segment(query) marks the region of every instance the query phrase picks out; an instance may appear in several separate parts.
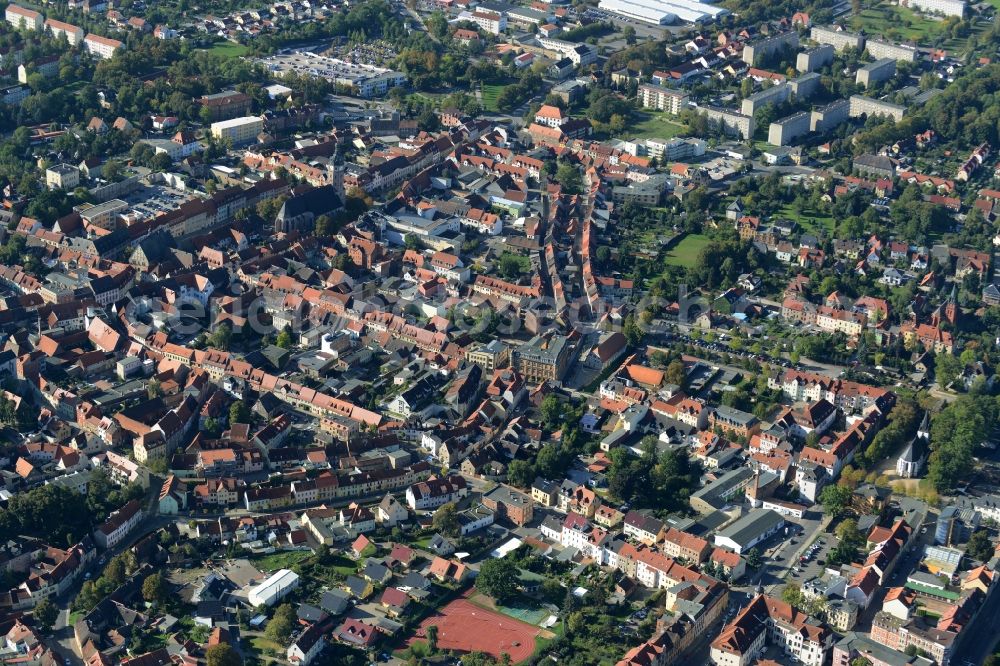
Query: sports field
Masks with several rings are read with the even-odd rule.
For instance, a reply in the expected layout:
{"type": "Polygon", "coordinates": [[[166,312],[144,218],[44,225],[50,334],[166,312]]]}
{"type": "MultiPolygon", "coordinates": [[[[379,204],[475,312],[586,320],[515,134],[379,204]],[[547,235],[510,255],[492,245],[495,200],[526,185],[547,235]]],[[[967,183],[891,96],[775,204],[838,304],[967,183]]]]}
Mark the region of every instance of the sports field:
{"type": "Polygon", "coordinates": [[[545,630],[475,605],[465,598],[460,598],[451,602],[423,621],[409,642],[425,639],[427,626],[436,625],[438,632],[437,649],[464,652],[482,651],[499,659],[503,653],[509,654],[512,663],[516,664],[527,660],[535,651],[537,636],[545,630]]]}

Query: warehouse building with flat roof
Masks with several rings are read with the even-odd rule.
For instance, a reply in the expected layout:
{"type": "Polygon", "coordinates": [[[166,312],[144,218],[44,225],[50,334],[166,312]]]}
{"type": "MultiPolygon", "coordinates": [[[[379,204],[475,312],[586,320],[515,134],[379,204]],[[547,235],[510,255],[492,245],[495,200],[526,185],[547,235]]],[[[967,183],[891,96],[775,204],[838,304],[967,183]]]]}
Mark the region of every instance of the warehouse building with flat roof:
{"type": "Polygon", "coordinates": [[[690,23],[712,21],[730,12],[726,9],[695,0],[601,0],[599,4],[600,9],[645,22],[658,25],[667,25],[678,21],[690,23]]]}

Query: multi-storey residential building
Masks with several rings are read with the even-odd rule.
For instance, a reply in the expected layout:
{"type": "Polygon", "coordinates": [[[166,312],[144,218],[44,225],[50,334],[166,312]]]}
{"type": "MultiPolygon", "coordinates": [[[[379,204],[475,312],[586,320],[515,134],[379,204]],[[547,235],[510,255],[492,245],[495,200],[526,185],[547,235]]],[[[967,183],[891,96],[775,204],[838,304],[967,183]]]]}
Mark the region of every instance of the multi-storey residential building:
{"type": "Polygon", "coordinates": [[[821,68],[831,63],[833,59],[835,48],[829,44],[825,44],[820,46],[800,52],[796,58],[796,69],[801,72],[812,72],[821,68]]]}
{"type": "Polygon", "coordinates": [[[753,137],[755,125],[753,117],[727,109],[709,106],[702,106],[697,109],[703,113],[712,125],[718,127],[726,134],[748,140],[753,137]]]}
{"type": "Polygon", "coordinates": [[[799,112],[772,122],[769,127],[768,136],[768,142],[773,145],[780,146],[789,145],[797,139],[810,131],[810,121],[811,117],[809,112],[799,112]]]}
{"type": "Polygon", "coordinates": [[[873,58],[898,60],[908,62],[915,62],[919,57],[919,53],[917,49],[909,46],[894,44],[879,40],[867,39],[865,43],[865,48],[873,58]]]}
{"type": "Polygon", "coordinates": [[[83,41],[85,49],[91,54],[102,59],[108,59],[112,58],[118,49],[124,48],[124,44],[120,41],[91,33],[86,36],[83,41]]]}
{"type": "Polygon", "coordinates": [[[14,4],[9,4],[5,11],[5,19],[7,23],[16,29],[39,30],[43,27],[44,18],[39,12],[14,4]]]}
{"type": "Polygon", "coordinates": [[[639,96],[643,107],[655,109],[676,115],[687,107],[689,99],[688,93],[679,90],[675,90],[652,84],[641,84],[639,88],[639,96]]]}
{"type": "Polygon", "coordinates": [[[820,306],[817,311],[816,325],[823,330],[830,332],[841,332],[851,337],[856,337],[862,333],[867,323],[867,314],[826,306],[820,306]]]}
{"type": "Polygon", "coordinates": [[[896,60],[892,58],[882,58],[873,62],[866,64],[858,69],[856,73],[856,84],[870,88],[879,84],[895,76],[896,70],[896,60]]]}
{"type": "Polygon", "coordinates": [[[212,123],[210,127],[212,135],[220,140],[229,140],[233,146],[242,146],[256,141],[257,137],[263,130],[263,118],[255,116],[245,116],[212,123]]]}
{"type": "Polygon", "coordinates": [[[142,520],[145,515],[141,503],[137,500],[131,500],[125,506],[113,513],[105,523],[95,529],[93,534],[95,542],[104,549],[112,549],[124,539],[142,520]]]}
{"type": "Polygon", "coordinates": [[[85,36],[85,31],[80,27],[52,19],[46,19],[44,23],[45,29],[51,33],[56,38],[65,35],[70,45],[75,46],[82,42],[85,36]]]}
{"type": "Polygon", "coordinates": [[[504,367],[508,364],[510,356],[510,348],[500,340],[495,339],[484,345],[479,345],[469,350],[466,355],[466,360],[481,366],[487,372],[493,372],[495,369],[504,367]]]}
{"type": "Polygon", "coordinates": [[[810,131],[821,132],[826,132],[838,126],[849,118],[851,105],[849,100],[842,99],[838,99],[826,105],[813,109],[810,115],[810,131]]]}
{"type": "Polygon", "coordinates": [[[484,10],[473,12],[472,18],[481,29],[489,34],[498,35],[504,32],[507,26],[507,18],[502,14],[484,10]]]}
{"type": "Polygon", "coordinates": [[[482,502],[484,506],[494,512],[497,519],[505,520],[517,526],[522,526],[530,522],[533,516],[533,502],[532,498],[505,485],[499,485],[490,492],[483,495],[482,502]]]}
{"type": "Polygon", "coordinates": [[[965,0],[902,0],[901,5],[929,14],[936,14],[946,16],[956,16],[960,17],[964,16],[967,4],[965,0]]]}
{"type": "Polygon", "coordinates": [[[741,112],[745,115],[752,116],[759,110],[768,104],[779,105],[787,101],[791,92],[791,89],[787,82],[782,82],[775,85],[752,94],[744,98],[741,103],[741,112]]]}
{"type": "Polygon", "coordinates": [[[744,45],[741,57],[744,62],[751,66],[755,65],[757,61],[769,57],[786,49],[791,50],[797,49],[799,45],[798,31],[791,30],[786,32],[764,38],[744,45]]]}
{"type": "Polygon", "coordinates": [[[407,503],[411,510],[423,510],[436,508],[444,504],[458,500],[468,494],[468,489],[464,478],[456,474],[445,479],[431,479],[417,483],[408,488],[406,492],[407,503]]]}
{"type": "Polygon", "coordinates": [[[893,118],[897,122],[901,121],[906,112],[906,107],[889,101],[868,97],[861,95],[852,95],[850,98],[850,109],[849,113],[850,117],[857,117],[865,115],[872,116],[885,116],[893,118]]]}
{"type": "Polygon", "coordinates": [[[872,621],[870,636],[871,640],[894,650],[905,652],[909,649],[916,649],[929,656],[940,666],[948,666],[954,651],[959,634],[955,631],[942,629],[920,617],[902,619],[884,611],[878,611],[872,621]]]}
{"type": "Polygon", "coordinates": [[[915,654],[909,655],[902,651],[892,649],[875,641],[863,634],[848,631],[834,646],[832,652],[832,666],[850,666],[857,658],[862,658],[872,666],[933,666],[934,661],[926,657],[915,654]]]}
{"type": "Polygon", "coordinates": [[[546,338],[536,336],[513,351],[513,363],[515,368],[527,381],[536,383],[544,381],[561,381],[570,364],[573,346],[566,337],[557,334],[546,338]]]}
{"type": "Polygon", "coordinates": [[[894,401],[894,394],[889,390],[846,380],[832,379],[826,376],[789,369],[780,372],[768,378],[768,386],[773,389],[780,389],[793,400],[814,402],[820,399],[825,399],[841,409],[853,413],[861,413],[872,405],[878,405],[890,401],[883,408],[888,408],[894,401]]]}
{"type": "Polygon", "coordinates": [[[46,182],[46,186],[50,189],[56,189],[71,190],[77,186],[80,182],[80,171],[74,166],[67,164],[58,164],[47,168],[45,172],[46,182]]]}
{"type": "Polygon", "coordinates": [[[739,436],[748,437],[759,429],[759,421],[753,414],[721,405],[710,414],[709,425],[711,429],[720,428],[726,432],[739,436]]]}
{"type": "Polygon", "coordinates": [[[658,519],[647,514],[635,510],[631,510],[625,515],[623,525],[624,534],[645,544],[652,545],[658,542],[662,537],[665,527],[664,523],[658,519]]]}
{"type": "Polygon", "coordinates": [[[864,37],[858,34],[836,29],[816,26],[811,28],[810,36],[812,40],[821,44],[828,44],[834,47],[838,51],[842,51],[846,48],[852,48],[860,52],[864,45],[865,41],[864,37]]]}
{"type": "Polygon", "coordinates": [[[134,483],[139,485],[144,489],[149,488],[149,470],[143,466],[113,451],[109,450],[103,454],[103,463],[100,456],[96,456],[93,460],[94,466],[101,465],[113,483],[122,486],[134,483]]]}
{"type": "Polygon", "coordinates": [[[667,556],[696,564],[699,564],[707,558],[713,548],[707,540],[677,529],[670,526],[663,535],[661,549],[667,556]]]}
{"type": "Polygon", "coordinates": [[[597,48],[592,45],[583,43],[571,42],[554,38],[536,37],[536,41],[544,48],[554,51],[571,60],[575,66],[579,67],[588,65],[596,61],[599,54],[597,48]]]}
{"type": "Polygon", "coordinates": [[[491,297],[495,297],[519,307],[532,298],[537,298],[540,294],[540,286],[533,285],[529,286],[519,285],[486,275],[477,275],[474,279],[472,287],[473,292],[491,297]]]}
{"type": "Polygon", "coordinates": [[[822,666],[832,646],[833,633],[819,621],[802,613],[784,602],[765,595],[758,595],[728,624],[711,644],[710,658],[716,666],[747,666],[753,663],[768,644],[773,644],[781,648],[785,654],[799,663],[809,666],[822,666]]]}

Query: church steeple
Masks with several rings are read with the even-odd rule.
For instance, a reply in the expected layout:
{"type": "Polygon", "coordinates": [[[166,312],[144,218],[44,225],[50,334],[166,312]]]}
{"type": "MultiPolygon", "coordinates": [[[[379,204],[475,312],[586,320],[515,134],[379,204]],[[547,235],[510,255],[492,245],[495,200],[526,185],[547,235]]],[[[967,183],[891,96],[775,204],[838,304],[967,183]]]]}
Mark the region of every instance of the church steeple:
{"type": "Polygon", "coordinates": [[[960,313],[957,303],[957,284],[953,283],[951,292],[944,309],[944,318],[953,325],[957,325],[957,321],[960,313]]]}

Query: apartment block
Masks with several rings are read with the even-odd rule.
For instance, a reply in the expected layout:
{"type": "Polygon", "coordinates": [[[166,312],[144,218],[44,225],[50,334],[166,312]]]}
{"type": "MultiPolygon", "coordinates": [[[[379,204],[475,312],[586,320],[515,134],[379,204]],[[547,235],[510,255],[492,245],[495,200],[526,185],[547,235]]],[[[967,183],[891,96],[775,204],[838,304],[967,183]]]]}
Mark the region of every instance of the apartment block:
{"type": "Polygon", "coordinates": [[[929,14],[934,14],[946,16],[956,16],[960,17],[964,16],[967,4],[965,0],[901,0],[900,4],[921,12],[929,14]]]}
{"type": "Polygon", "coordinates": [[[110,59],[118,49],[123,48],[124,44],[121,41],[97,35],[90,33],[84,39],[84,47],[89,53],[102,59],[110,59]]]}
{"type": "Polygon", "coordinates": [[[748,116],[752,116],[763,107],[768,104],[778,105],[787,101],[791,92],[790,86],[786,83],[780,83],[769,88],[766,88],[743,99],[741,103],[741,113],[748,116]]]}
{"type": "Polygon", "coordinates": [[[501,14],[487,11],[478,11],[473,14],[473,19],[480,28],[486,32],[494,35],[498,35],[506,30],[507,22],[506,17],[501,14]]]}
{"type": "Polygon", "coordinates": [[[82,42],[85,37],[85,32],[81,27],[52,19],[46,19],[44,23],[45,29],[53,35],[53,37],[58,38],[64,35],[71,46],[75,46],[82,42]]]}
{"type": "Polygon", "coordinates": [[[821,78],[819,74],[815,73],[806,73],[798,77],[789,80],[787,84],[792,94],[798,100],[805,100],[811,97],[819,89],[821,78]]]}
{"type": "Polygon", "coordinates": [[[16,29],[38,30],[42,28],[44,18],[39,12],[19,6],[15,4],[11,4],[6,7],[5,16],[6,22],[16,29]]]}
{"type": "Polygon", "coordinates": [[[825,132],[830,130],[844,122],[849,118],[851,105],[849,101],[845,99],[839,99],[831,103],[813,110],[810,115],[810,131],[819,132],[825,132]]]}
{"type": "Polygon", "coordinates": [[[246,116],[213,123],[210,128],[213,136],[221,140],[229,140],[233,146],[245,145],[254,142],[259,134],[263,131],[263,119],[256,116],[246,116]]]}
{"type": "Polygon", "coordinates": [[[759,60],[766,58],[785,49],[797,49],[799,45],[798,33],[794,30],[746,44],[743,49],[742,56],[743,61],[752,66],[759,60]]]}
{"type": "Polygon", "coordinates": [[[872,57],[878,59],[889,58],[909,62],[915,62],[919,56],[917,49],[909,46],[893,44],[888,42],[877,40],[867,40],[865,47],[872,57]]]}
{"type": "Polygon", "coordinates": [[[737,136],[745,140],[749,140],[753,137],[755,129],[754,120],[752,116],[722,108],[706,106],[698,108],[707,118],[710,124],[721,128],[724,133],[731,136],[737,136]]]}
{"type": "Polygon", "coordinates": [[[644,84],[639,87],[640,99],[644,108],[652,108],[675,115],[679,114],[687,105],[689,98],[687,93],[651,84],[644,84]]]}
{"type": "Polygon", "coordinates": [[[826,27],[815,26],[811,29],[810,36],[812,40],[822,45],[832,45],[836,51],[842,51],[846,48],[853,48],[860,51],[863,48],[865,41],[864,37],[858,34],[826,27]]]}
{"type": "Polygon", "coordinates": [[[796,69],[801,72],[812,72],[819,69],[833,62],[834,48],[831,44],[825,44],[802,52],[797,55],[796,62],[796,69]]]}
{"type": "Polygon", "coordinates": [[[769,143],[776,146],[783,146],[788,145],[798,138],[807,134],[810,130],[810,114],[807,112],[800,112],[775,121],[769,126],[768,139],[769,143]]]}
{"type": "Polygon", "coordinates": [[[896,60],[889,58],[882,58],[866,65],[858,69],[856,73],[856,83],[869,88],[882,82],[890,79],[896,74],[896,60]]]}
{"type": "Polygon", "coordinates": [[[858,117],[864,115],[886,116],[892,117],[897,123],[903,118],[906,112],[906,107],[887,101],[859,95],[852,95],[850,99],[850,106],[849,113],[850,117],[858,117]]]}

